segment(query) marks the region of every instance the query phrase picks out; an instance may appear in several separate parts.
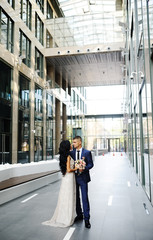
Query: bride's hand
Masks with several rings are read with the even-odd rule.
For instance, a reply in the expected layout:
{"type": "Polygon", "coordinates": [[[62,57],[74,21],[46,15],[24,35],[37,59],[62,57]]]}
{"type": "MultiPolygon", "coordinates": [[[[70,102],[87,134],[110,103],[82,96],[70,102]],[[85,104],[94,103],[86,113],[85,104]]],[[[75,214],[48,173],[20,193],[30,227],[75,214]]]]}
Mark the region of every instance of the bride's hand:
{"type": "Polygon", "coordinates": [[[79,168],[80,167],[76,167],[76,165],[74,169],[76,172],[79,168]]]}

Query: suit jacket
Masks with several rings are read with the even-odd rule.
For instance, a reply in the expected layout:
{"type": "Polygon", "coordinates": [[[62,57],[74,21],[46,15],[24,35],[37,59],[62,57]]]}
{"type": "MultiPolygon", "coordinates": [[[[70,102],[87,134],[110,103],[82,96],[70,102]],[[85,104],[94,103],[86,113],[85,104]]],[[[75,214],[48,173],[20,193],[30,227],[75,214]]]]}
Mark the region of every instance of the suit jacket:
{"type": "MultiPolygon", "coordinates": [[[[86,162],[86,166],[84,170],[80,175],[76,175],[76,178],[80,178],[78,179],[82,180],[87,183],[87,182],[91,181],[89,172],[89,168],[90,170],[93,166],[93,162],[92,158],[91,151],[87,150],[83,148],[82,149],[81,160],[84,156],[85,159],[83,160],[86,162]]],[[[76,159],[76,149],[72,150],[74,151],[70,151],[70,155],[75,161],[76,159]]]]}

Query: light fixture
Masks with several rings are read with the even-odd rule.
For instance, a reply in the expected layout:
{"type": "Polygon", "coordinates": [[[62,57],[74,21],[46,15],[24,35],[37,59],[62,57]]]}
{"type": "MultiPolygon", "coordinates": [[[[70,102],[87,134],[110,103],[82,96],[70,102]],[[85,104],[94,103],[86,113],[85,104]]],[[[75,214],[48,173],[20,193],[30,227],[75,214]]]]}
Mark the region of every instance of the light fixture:
{"type": "Polygon", "coordinates": [[[138,75],[136,74],[142,74],[140,75],[141,79],[144,79],[144,76],[143,72],[139,71],[138,73],[136,72],[132,72],[130,76],[130,79],[133,80],[134,76],[134,74],[138,75]]]}

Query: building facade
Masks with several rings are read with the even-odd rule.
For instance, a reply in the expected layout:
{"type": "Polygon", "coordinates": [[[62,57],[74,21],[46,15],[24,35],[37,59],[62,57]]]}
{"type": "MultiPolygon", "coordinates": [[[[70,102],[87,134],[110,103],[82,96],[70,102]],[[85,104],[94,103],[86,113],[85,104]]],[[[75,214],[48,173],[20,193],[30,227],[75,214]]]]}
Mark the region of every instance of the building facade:
{"type": "Polygon", "coordinates": [[[125,35],[125,48],[123,53],[125,62],[125,77],[127,93],[126,109],[124,121],[125,127],[123,128],[127,130],[128,153],[130,160],[149,199],[153,202],[153,135],[152,131],[153,117],[153,69],[153,16],[153,1],[141,1],[143,0],[134,1],[130,0],[125,2],[125,24],[123,28],[125,35]]]}
{"type": "MultiPolygon", "coordinates": [[[[85,110],[85,105],[84,88],[76,89],[71,89],[66,76],[52,65],[48,65],[47,61],[44,55],[45,49],[58,47],[52,36],[52,31],[48,30],[46,22],[53,18],[63,17],[63,13],[59,8],[58,2],[54,0],[42,1],[32,0],[12,1],[2,0],[0,3],[0,163],[24,163],[52,159],[54,155],[58,153],[59,144],[62,139],[66,139],[67,135],[67,117],[72,115],[79,114],[83,115],[85,110]]],[[[72,135],[68,138],[72,140],[72,135]]],[[[71,132],[75,131],[72,127],[71,132]]]]}

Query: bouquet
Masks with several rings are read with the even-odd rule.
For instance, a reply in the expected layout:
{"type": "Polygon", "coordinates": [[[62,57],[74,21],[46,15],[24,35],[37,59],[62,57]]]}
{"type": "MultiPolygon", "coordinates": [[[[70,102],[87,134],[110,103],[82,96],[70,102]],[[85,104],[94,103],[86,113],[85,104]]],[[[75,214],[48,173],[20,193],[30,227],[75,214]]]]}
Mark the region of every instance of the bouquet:
{"type": "Polygon", "coordinates": [[[86,165],[86,161],[85,163],[84,159],[85,158],[78,160],[75,161],[75,167],[81,169],[83,169],[84,170],[86,165]]]}

